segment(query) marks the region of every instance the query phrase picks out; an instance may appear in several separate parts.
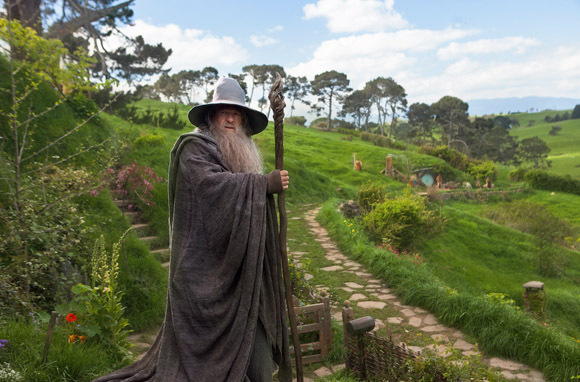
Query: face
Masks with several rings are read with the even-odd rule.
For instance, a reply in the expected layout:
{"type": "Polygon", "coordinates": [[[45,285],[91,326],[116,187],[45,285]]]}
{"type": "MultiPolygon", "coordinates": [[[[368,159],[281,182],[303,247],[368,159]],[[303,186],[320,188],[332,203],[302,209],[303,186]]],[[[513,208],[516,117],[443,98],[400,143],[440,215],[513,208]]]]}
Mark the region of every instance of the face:
{"type": "Polygon", "coordinates": [[[235,133],[236,131],[242,128],[242,124],[243,120],[242,111],[236,107],[230,106],[217,106],[213,122],[215,127],[227,131],[235,133]]]}

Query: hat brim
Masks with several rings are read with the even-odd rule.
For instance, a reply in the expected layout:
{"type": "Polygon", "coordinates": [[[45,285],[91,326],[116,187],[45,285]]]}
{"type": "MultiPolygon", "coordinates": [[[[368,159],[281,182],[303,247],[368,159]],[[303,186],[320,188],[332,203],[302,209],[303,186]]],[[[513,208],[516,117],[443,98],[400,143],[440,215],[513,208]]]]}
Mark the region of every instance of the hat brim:
{"type": "Polygon", "coordinates": [[[240,104],[236,102],[220,101],[221,102],[209,103],[195,106],[189,111],[188,116],[189,121],[194,125],[198,127],[206,123],[205,116],[212,107],[219,105],[227,105],[239,107],[246,111],[252,136],[261,132],[268,126],[268,119],[266,115],[259,111],[240,104]]]}

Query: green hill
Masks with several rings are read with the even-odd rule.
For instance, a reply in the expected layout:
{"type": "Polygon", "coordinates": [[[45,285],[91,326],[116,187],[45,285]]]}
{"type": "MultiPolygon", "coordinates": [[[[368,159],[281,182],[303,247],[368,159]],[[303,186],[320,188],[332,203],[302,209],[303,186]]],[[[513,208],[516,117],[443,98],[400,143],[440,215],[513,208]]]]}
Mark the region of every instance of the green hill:
{"type": "Polygon", "coordinates": [[[544,118],[548,115],[552,117],[557,113],[562,114],[563,112],[548,111],[539,113],[526,113],[512,114],[510,117],[517,119],[520,123],[520,127],[511,129],[510,134],[519,138],[519,140],[536,136],[547,142],[551,150],[548,158],[552,163],[551,171],[560,175],[569,175],[576,179],[580,179],[580,119],[569,120],[556,122],[544,122],[544,118]],[[548,134],[554,125],[559,125],[561,129],[556,136],[548,134]],[[527,127],[532,119],[536,122],[531,127],[527,127]]]}

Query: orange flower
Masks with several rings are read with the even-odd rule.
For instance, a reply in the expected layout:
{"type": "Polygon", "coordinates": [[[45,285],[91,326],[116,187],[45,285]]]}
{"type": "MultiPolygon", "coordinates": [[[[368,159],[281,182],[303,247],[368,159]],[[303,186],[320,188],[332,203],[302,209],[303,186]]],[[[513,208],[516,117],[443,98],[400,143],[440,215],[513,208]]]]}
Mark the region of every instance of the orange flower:
{"type": "Polygon", "coordinates": [[[68,341],[69,343],[73,343],[75,342],[78,335],[76,334],[72,335],[70,335],[68,341]]]}
{"type": "Polygon", "coordinates": [[[83,342],[85,341],[87,337],[85,336],[80,336],[79,338],[81,343],[85,343],[83,342]]]}
{"type": "Polygon", "coordinates": [[[75,322],[77,320],[77,316],[73,313],[69,313],[66,317],[66,320],[69,322],[75,322]]]}

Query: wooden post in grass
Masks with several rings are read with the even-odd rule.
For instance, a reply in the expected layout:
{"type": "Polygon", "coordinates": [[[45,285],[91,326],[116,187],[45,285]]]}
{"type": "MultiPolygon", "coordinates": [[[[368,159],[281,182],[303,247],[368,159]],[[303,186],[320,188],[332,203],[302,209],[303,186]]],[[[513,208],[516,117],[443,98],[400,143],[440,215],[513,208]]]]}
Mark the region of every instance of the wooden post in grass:
{"type": "Polygon", "coordinates": [[[57,320],[58,313],[52,310],[49,322],[46,336],[45,341],[45,345],[43,351],[41,361],[42,359],[42,363],[46,362],[47,357],[51,342],[52,337],[56,323],[56,318],[57,320]]]}

